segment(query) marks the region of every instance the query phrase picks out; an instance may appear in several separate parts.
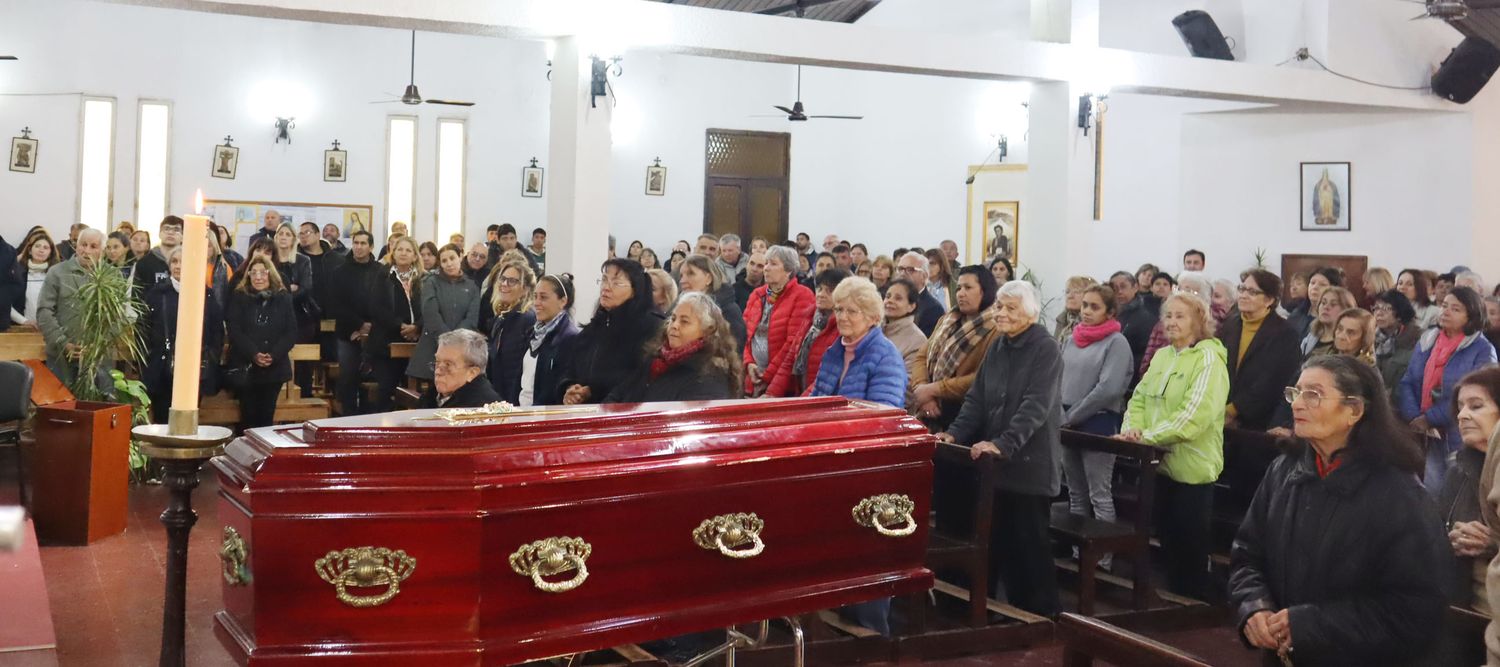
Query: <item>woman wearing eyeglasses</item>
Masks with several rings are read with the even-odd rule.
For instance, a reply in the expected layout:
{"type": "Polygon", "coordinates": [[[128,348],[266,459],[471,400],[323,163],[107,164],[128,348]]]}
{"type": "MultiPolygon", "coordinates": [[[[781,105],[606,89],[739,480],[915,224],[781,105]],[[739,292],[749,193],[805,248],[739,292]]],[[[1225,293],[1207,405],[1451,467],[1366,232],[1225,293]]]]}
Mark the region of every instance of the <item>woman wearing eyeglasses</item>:
{"type": "Polygon", "coordinates": [[[1237,291],[1238,316],[1227,319],[1219,328],[1218,337],[1226,349],[1229,392],[1225,425],[1263,432],[1271,426],[1283,389],[1294,377],[1301,362],[1298,333],[1275,309],[1282,287],[1281,281],[1276,275],[1262,269],[1253,269],[1243,273],[1237,291]]]}
{"type": "Polygon", "coordinates": [[[246,279],[240,282],[233,294],[225,316],[229,340],[228,364],[231,374],[240,376],[237,382],[241,416],[240,427],[244,429],[273,425],[278,394],[283,384],[292,379],[292,367],[289,354],[296,341],[296,325],[291,296],[284,287],[278,272],[269,257],[256,256],[246,262],[246,279]]]}
{"type": "Polygon", "coordinates": [[[1395,404],[1397,387],[1409,364],[1410,359],[1421,333],[1416,321],[1416,312],[1412,304],[1399,290],[1394,289],[1375,295],[1371,310],[1374,319],[1375,333],[1375,359],[1391,401],[1395,404]]]}
{"type": "Polygon", "coordinates": [[[490,275],[486,292],[481,296],[479,331],[487,332],[490,347],[487,368],[487,374],[497,394],[507,403],[518,404],[522,386],[523,358],[529,347],[530,335],[537,319],[532,306],[535,278],[527,263],[515,259],[499,263],[490,275]]]}
{"type": "Polygon", "coordinates": [[[1445,592],[1451,560],[1442,520],[1415,477],[1423,468],[1423,455],[1390,408],[1378,374],[1371,366],[1346,355],[1323,355],[1308,360],[1295,384],[1283,391],[1295,414],[1295,436],[1288,451],[1269,467],[1236,535],[1231,552],[1229,594],[1245,644],[1263,650],[1264,664],[1331,665],[1405,665],[1426,654],[1441,630],[1447,603],[1445,592]]]}
{"type": "Polygon", "coordinates": [[[652,287],[646,272],[637,261],[616,258],[604,262],[599,280],[600,296],[594,316],[574,340],[574,348],[566,361],[569,369],[562,374],[563,403],[569,405],[601,402],[620,383],[646,363],[642,350],[649,339],[657,334],[663,324],[662,316],[653,312],[652,287]]]}
{"type": "Polygon", "coordinates": [[[792,370],[796,380],[797,395],[808,395],[812,390],[825,353],[838,338],[838,328],[834,311],[833,294],[838,285],[850,276],[849,271],[836,267],[830,267],[817,274],[814,285],[815,302],[816,306],[812,323],[800,341],[792,370]]]}
{"type": "Polygon", "coordinates": [[[1451,409],[1453,390],[1459,380],[1473,370],[1497,363],[1496,350],[1482,334],[1486,323],[1485,309],[1479,294],[1469,287],[1453,287],[1444,298],[1437,326],[1423,335],[1414,351],[1406,372],[1398,386],[1398,409],[1401,417],[1409,421],[1411,430],[1428,437],[1426,470],[1422,482],[1434,494],[1441,488],[1450,457],[1462,446],[1459,430],[1454,425],[1451,409]]]}

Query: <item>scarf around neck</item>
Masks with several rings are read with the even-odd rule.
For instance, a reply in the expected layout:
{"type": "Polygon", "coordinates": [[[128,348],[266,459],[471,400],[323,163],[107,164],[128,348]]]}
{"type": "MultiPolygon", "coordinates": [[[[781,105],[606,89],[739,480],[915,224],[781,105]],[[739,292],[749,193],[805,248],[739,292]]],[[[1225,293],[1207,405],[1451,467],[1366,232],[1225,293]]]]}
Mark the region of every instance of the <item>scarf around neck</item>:
{"type": "Polygon", "coordinates": [[[1121,326],[1118,320],[1112,318],[1099,325],[1090,325],[1080,322],[1075,325],[1072,335],[1073,342],[1080,349],[1085,348],[1110,336],[1121,331],[1121,326]]]}
{"type": "Polygon", "coordinates": [[[705,340],[701,338],[679,348],[671,348],[665,341],[650,365],[650,378],[653,382],[703,348],[705,340]]]}
{"type": "Polygon", "coordinates": [[[1461,334],[1449,334],[1439,330],[1431,352],[1426,362],[1422,382],[1421,406],[1422,412],[1430,409],[1433,403],[1434,394],[1441,385],[1446,366],[1466,338],[1461,334]]]}
{"type": "Polygon", "coordinates": [[[51,265],[46,262],[32,262],[28,261],[27,263],[28,271],[32,273],[46,273],[51,265]]]}
{"type": "Polygon", "coordinates": [[[534,325],[533,329],[532,336],[529,342],[529,352],[533,358],[538,355],[540,348],[548,337],[563,321],[567,314],[564,312],[555,316],[550,320],[546,322],[537,321],[534,325]]]}
{"type": "Polygon", "coordinates": [[[994,329],[994,324],[988,310],[968,317],[955,309],[942,317],[930,340],[929,359],[929,377],[931,382],[939,382],[955,376],[964,359],[986,339],[994,329]]]}

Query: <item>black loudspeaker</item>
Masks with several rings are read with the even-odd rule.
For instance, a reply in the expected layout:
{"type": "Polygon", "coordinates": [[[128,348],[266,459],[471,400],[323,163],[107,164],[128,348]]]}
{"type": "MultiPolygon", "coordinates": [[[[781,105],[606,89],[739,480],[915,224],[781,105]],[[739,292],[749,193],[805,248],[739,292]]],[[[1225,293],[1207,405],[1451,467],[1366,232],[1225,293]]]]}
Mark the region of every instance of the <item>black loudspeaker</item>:
{"type": "Polygon", "coordinates": [[[1175,17],[1172,22],[1193,57],[1208,58],[1233,61],[1234,57],[1225,37],[1208,13],[1200,10],[1189,10],[1175,17]]]}
{"type": "Polygon", "coordinates": [[[1441,97],[1460,104],[1467,103],[1476,96],[1500,67],[1500,49],[1486,40],[1472,36],[1464,39],[1441,64],[1431,81],[1432,91],[1441,97]]]}

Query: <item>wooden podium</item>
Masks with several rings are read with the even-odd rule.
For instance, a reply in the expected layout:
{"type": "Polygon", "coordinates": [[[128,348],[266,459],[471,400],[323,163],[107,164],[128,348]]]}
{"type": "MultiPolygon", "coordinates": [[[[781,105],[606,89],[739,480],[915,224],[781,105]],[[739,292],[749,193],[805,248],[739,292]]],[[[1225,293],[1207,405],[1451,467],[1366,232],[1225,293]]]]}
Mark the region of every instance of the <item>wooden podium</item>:
{"type": "Polygon", "coordinates": [[[31,509],[39,541],[50,544],[84,545],[123,532],[126,526],[130,434],[132,418],[130,405],[77,401],[40,362],[29,362],[35,375],[33,397],[38,406],[34,420],[34,445],[28,453],[32,500],[31,509]]]}

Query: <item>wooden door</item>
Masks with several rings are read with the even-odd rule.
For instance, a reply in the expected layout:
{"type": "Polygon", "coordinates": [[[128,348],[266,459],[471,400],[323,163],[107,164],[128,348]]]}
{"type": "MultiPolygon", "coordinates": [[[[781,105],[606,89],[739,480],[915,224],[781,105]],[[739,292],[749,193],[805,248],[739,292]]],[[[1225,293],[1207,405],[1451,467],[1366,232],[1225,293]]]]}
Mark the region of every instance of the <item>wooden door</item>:
{"type": "Polygon", "coordinates": [[[789,134],[710,129],[707,133],[704,232],[719,235],[734,233],[746,240],[759,236],[775,242],[788,238],[789,186],[789,134]]]}

